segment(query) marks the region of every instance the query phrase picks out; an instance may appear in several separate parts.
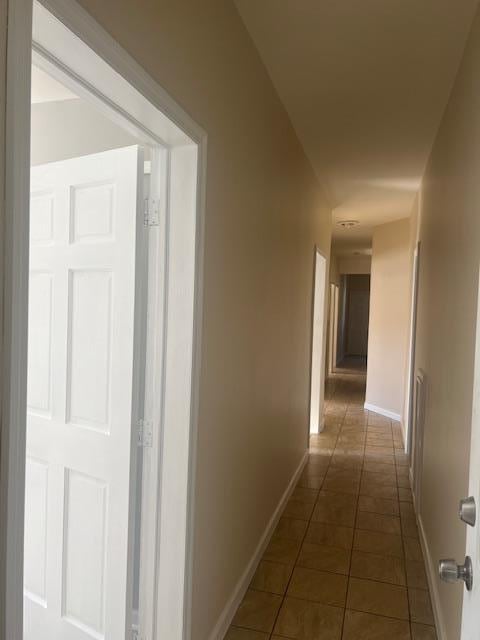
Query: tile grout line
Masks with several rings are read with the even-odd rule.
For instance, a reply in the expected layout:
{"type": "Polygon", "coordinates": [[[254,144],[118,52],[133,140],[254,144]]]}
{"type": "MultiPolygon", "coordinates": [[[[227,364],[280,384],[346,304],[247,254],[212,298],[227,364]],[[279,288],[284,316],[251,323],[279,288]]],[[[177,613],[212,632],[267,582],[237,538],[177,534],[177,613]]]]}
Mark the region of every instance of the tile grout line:
{"type": "MultiPolygon", "coordinates": [[[[312,521],[312,516],[315,510],[321,490],[323,486],[326,476],[331,465],[331,456],[330,454],[328,464],[320,486],[317,491],[317,496],[314,504],[307,521],[307,526],[300,542],[300,545],[290,573],[289,579],[286,585],[277,613],[275,617],[270,635],[270,639],[275,632],[275,628],[283,606],[287,597],[288,590],[303,547],[310,525],[312,521]]],[[[335,443],[334,450],[338,439],[338,432],[335,439],[335,443]]],[[[310,448],[310,437],[309,439],[309,450],[310,448]]],[[[311,454],[309,452],[309,460],[311,454]]],[[[307,460],[307,466],[309,461],[307,460]]]]}
{"type": "MultiPolygon", "coordinates": [[[[360,480],[357,497],[355,514],[353,526],[353,531],[352,544],[350,551],[349,563],[347,581],[347,589],[345,599],[344,615],[343,618],[340,639],[341,640],[344,634],[348,600],[350,589],[351,575],[351,571],[355,537],[355,532],[357,529],[357,524],[359,509],[359,501],[363,471],[365,463],[365,457],[366,443],[368,435],[368,418],[369,414],[367,410],[366,419],[366,423],[365,438],[363,448],[362,462],[360,470],[360,480]]],[[[347,405],[347,412],[349,410],[347,405]]]]}

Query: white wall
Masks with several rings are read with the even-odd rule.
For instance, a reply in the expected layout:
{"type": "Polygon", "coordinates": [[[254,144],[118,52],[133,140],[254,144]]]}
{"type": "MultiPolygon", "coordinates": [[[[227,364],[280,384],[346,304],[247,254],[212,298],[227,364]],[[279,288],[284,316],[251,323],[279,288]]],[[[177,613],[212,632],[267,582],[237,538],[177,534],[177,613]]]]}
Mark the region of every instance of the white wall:
{"type": "Polygon", "coordinates": [[[440,624],[444,639],[456,640],[460,637],[461,609],[464,590],[462,584],[447,584],[439,581],[434,567],[440,557],[453,557],[462,562],[465,552],[466,527],[457,517],[458,500],[467,495],[468,485],[477,307],[480,255],[480,109],[480,17],[477,13],[457,78],[436,139],[423,181],[420,206],[420,270],[416,365],[424,370],[426,375],[426,405],[421,510],[421,519],[432,565],[432,578],[442,614],[440,624]]]}
{"type": "Polygon", "coordinates": [[[410,318],[410,280],[411,262],[410,239],[410,219],[405,219],[376,227],[373,234],[368,351],[366,405],[390,412],[399,419],[403,416],[405,375],[407,356],[408,334],[410,318]]]}
{"type": "Polygon", "coordinates": [[[31,111],[31,162],[32,166],[54,161],[90,154],[135,144],[139,144],[138,140],[103,115],[86,101],[78,99],[33,104],[31,111]]]}
{"type": "Polygon", "coordinates": [[[338,258],[338,270],[340,274],[369,274],[371,271],[371,267],[372,257],[367,255],[368,256],[346,256],[338,258]]]}

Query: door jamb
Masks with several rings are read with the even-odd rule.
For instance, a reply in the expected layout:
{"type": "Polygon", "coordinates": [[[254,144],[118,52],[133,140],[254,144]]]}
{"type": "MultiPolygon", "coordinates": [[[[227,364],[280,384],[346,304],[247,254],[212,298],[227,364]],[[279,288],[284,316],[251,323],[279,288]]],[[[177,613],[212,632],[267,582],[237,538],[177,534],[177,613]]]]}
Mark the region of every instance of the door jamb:
{"type": "Polygon", "coordinates": [[[314,326],[315,300],[316,274],[316,267],[317,255],[321,256],[325,262],[324,289],[324,295],[322,317],[323,315],[322,326],[322,335],[320,371],[320,386],[321,384],[320,396],[319,419],[321,414],[323,419],[319,420],[318,429],[318,433],[323,431],[325,423],[323,415],[324,406],[325,368],[326,339],[327,333],[327,326],[326,318],[328,297],[327,292],[329,257],[316,244],[314,249],[313,272],[312,301],[311,308],[312,328],[311,332],[310,349],[310,360],[309,393],[308,400],[309,414],[308,423],[309,425],[308,434],[312,433],[310,429],[311,421],[311,402],[312,392],[311,392],[313,372],[313,356],[314,326]]]}
{"type": "Polygon", "coordinates": [[[405,446],[407,455],[411,455],[415,444],[413,438],[415,379],[416,379],[415,368],[416,332],[417,318],[418,296],[420,257],[420,243],[418,241],[413,254],[412,277],[411,311],[410,322],[409,348],[407,376],[408,391],[405,422],[406,426],[405,441],[405,446]]]}
{"type": "MultiPolygon", "coordinates": [[[[0,594],[0,640],[22,640],[24,488],[25,462],[27,339],[29,219],[30,70],[32,45],[32,0],[8,0],[6,132],[5,216],[4,221],[4,254],[2,278],[3,307],[2,314],[3,329],[1,466],[0,485],[0,520],[5,523],[0,534],[0,594]]],[[[183,110],[75,0],[46,0],[41,3],[154,106],[190,138],[196,149],[193,156],[184,148],[180,152],[196,169],[196,185],[193,196],[195,232],[192,247],[193,281],[191,289],[191,345],[189,370],[188,399],[188,464],[186,486],[185,574],[183,578],[183,605],[181,615],[181,638],[188,639],[191,635],[192,565],[194,509],[194,491],[199,391],[203,276],[203,243],[204,231],[207,135],[183,110]]]]}

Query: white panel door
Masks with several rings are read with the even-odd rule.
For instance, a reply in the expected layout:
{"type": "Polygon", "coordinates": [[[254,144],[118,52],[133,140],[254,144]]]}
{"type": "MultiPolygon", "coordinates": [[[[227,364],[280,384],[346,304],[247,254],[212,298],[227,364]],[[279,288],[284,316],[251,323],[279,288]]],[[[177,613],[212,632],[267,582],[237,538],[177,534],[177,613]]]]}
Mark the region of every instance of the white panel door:
{"type": "Polygon", "coordinates": [[[140,210],[139,177],[143,162],[139,147],[130,147],[32,168],[31,173],[29,339],[27,418],[27,449],[25,535],[25,640],[122,640],[130,622],[131,556],[131,457],[136,440],[133,425],[136,420],[132,391],[134,380],[134,340],[135,280],[139,231],[143,223],[140,210]]]}

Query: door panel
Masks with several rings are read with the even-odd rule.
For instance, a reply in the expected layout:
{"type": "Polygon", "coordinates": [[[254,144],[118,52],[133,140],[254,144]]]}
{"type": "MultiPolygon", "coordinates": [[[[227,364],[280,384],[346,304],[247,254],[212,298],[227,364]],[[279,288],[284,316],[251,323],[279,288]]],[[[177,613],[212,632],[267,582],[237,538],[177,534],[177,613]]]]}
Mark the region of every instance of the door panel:
{"type": "Polygon", "coordinates": [[[26,499],[25,566],[25,640],[121,640],[130,626],[131,572],[131,489],[132,424],[136,424],[132,401],[134,363],[136,240],[143,221],[139,207],[140,171],[144,166],[139,147],[130,147],[32,168],[31,177],[31,219],[26,499]]]}

